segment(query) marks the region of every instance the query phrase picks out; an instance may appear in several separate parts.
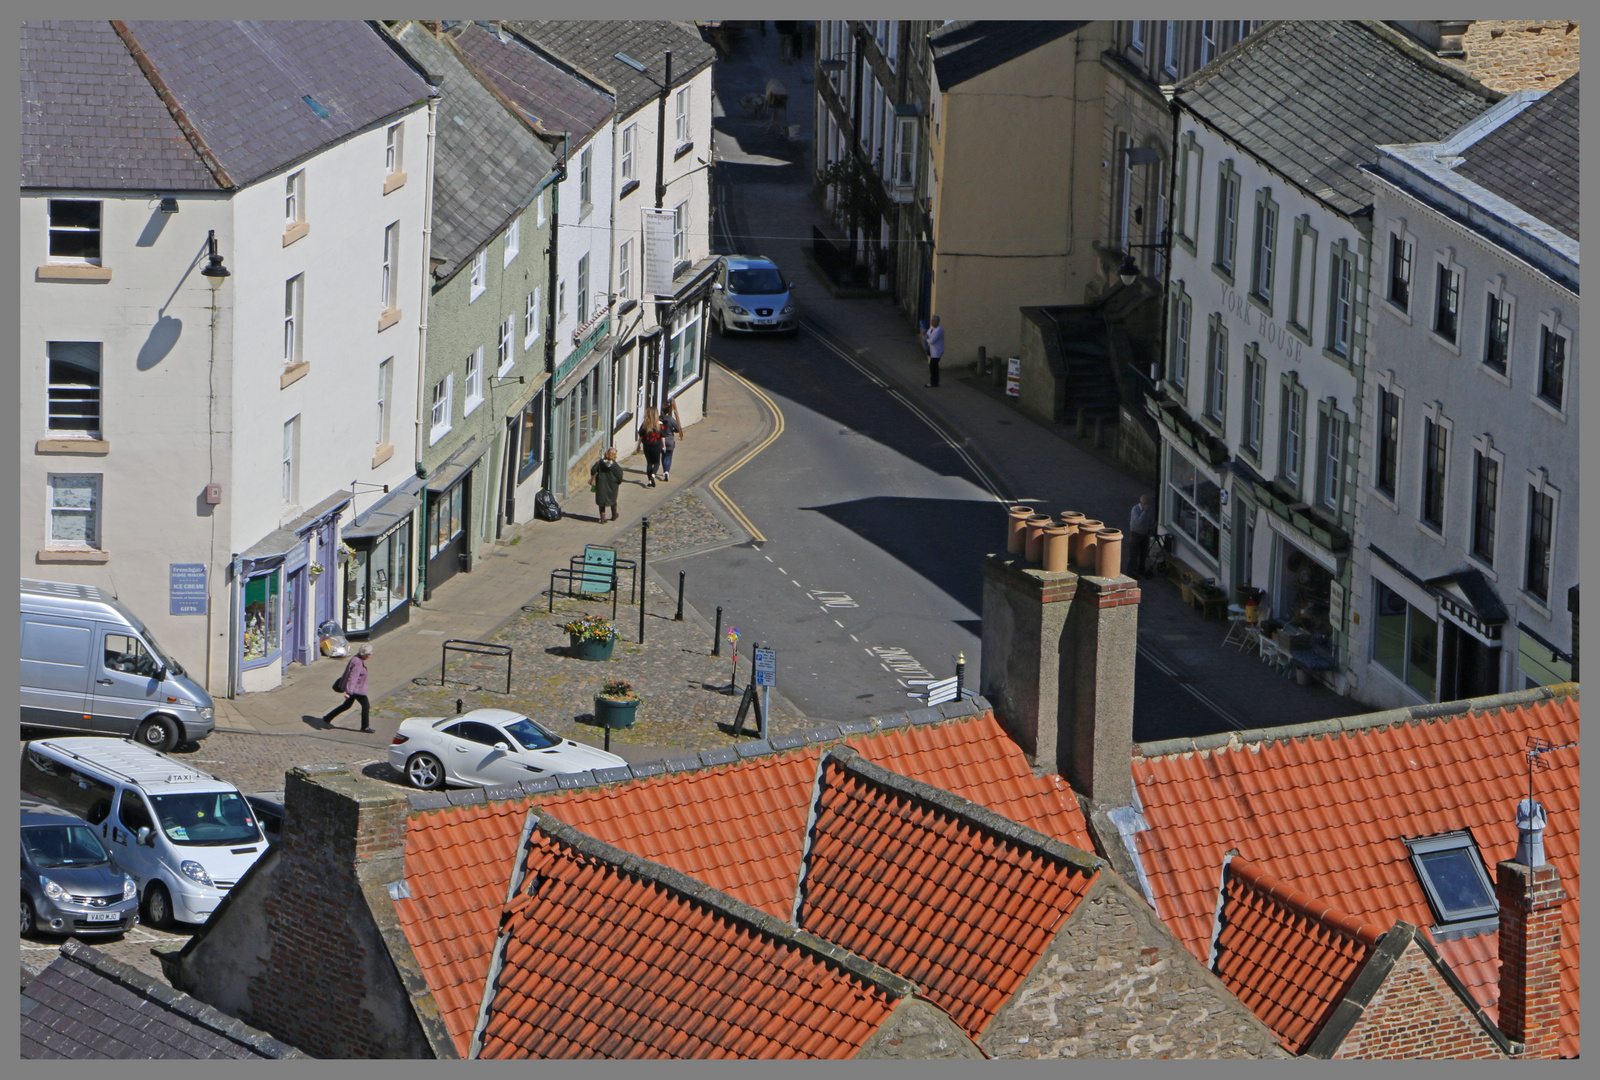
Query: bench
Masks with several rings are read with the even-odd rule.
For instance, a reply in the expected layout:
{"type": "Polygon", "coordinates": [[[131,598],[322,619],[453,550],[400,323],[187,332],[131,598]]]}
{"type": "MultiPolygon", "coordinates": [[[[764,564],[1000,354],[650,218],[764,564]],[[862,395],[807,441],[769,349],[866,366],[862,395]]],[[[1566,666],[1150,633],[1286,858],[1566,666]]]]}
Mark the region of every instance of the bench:
{"type": "Polygon", "coordinates": [[[619,593],[618,571],[626,569],[630,572],[630,603],[634,602],[637,586],[637,564],[632,560],[618,559],[614,548],[586,544],[584,554],[570,557],[568,568],[556,568],[551,571],[548,608],[552,612],[557,580],[565,582],[567,595],[574,595],[574,590],[585,595],[610,593],[613,601],[613,620],[616,616],[619,593]]]}

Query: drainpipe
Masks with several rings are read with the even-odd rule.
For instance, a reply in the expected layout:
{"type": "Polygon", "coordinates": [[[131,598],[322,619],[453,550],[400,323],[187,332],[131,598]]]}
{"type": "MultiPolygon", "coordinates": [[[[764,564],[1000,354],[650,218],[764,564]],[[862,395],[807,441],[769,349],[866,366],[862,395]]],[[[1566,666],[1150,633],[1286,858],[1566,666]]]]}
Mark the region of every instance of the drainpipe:
{"type": "Polygon", "coordinates": [[[422,282],[420,302],[418,370],[415,415],[414,460],[420,470],[423,453],[424,428],[423,423],[423,405],[426,375],[426,346],[428,323],[428,303],[430,295],[431,253],[432,180],[434,165],[437,108],[441,94],[434,76],[427,76],[430,86],[428,105],[422,246],[422,282]]]}
{"type": "MultiPolygon", "coordinates": [[[[664,198],[667,187],[664,175],[665,118],[672,79],[672,52],[669,48],[664,55],[664,79],[658,102],[658,120],[655,207],[658,211],[664,209],[664,198]]],[[[648,367],[646,405],[654,401],[659,409],[664,403],[660,399],[661,349],[665,347],[666,331],[671,303],[658,301],[656,305],[656,325],[663,328],[663,333],[657,337],[648,367]]]]}
{"type": "Polygon", "coordinates": [[[231,582],[229,592],[230,619],[228,673],[226,697],[231,700],[237,696],[239,677],[239,659],[241,643],[236,636],[239,620],[240,557],[237,552],[230,555],[231,582]]]}
{"type": "Polygon", "coordinates": [[[554,434],[554,412],[556,325],[556,302],[559,277],[558,260],[559,213],[559,186],[567,178],[568,135],[564,132],[562,154],[553,171],[548,185],[552,195],[552,205],[549,220],[549,243],[547,249],[547,283],[550,287],[546,308],[545,370],[546,374],[544,413],[544,490],[552,490],[554,434]]]}

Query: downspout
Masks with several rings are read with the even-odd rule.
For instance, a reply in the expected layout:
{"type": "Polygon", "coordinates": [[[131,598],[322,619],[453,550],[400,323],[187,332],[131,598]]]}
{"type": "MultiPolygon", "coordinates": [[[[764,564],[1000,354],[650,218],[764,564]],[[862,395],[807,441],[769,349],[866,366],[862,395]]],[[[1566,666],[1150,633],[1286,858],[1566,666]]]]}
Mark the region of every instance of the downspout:
{"type": "Polygon", "coordinates": [[[231,580],[229,592],[230,612],[229,650],[227,696],[231,700],[237,696],[239,677],[239,644],[235,636],[239,622],[239,603],[240,559],[238,553],[232,553],[230,558],[231,580]]]}
{"type": "Polygon", "coordinates": [[[559,193],[560,184],[567,178],[568,135],[563,132],[561,157],[557,162],[549,183],[552,205],[549,221],[549,241],[547,249],[547,284],[549,288],[546,307],[546,327],[545,362],[546,382],[544,412],[544,491],[551,491],[554,441],[554,392],[555,388],[556,304],[559,275],[558,261],[559,213],[560,208],[559,193]]]}
{"type": "MultiPolygon", "coordinates": [[[[664,55],[664,79],[658,102],[658,119],[655,206],[658,211],[664,210],[664,198],[667,187],[664,175],[665,118],[672,79],[672,52],[669,48],[664,55]]],[[[659,409],[663,404],[659,384],[661,376],[661,350],[666,347],[666,325],[669,321],[668,312],[672,301],[662,302],[658,300],[656,304],[656,325],[661,330],[652,344],[651,357],[646,381],[647,391],[645,399],[647,405],[654,401],[659,409]]]]}
{"type": "Polygon", "coordinates": [[[431,271],[431,240],[432,184],[435,151],[437,106],[440,99],[438,85],[429,75],[430,88],[428,104],[422,245],[422,281],[420,303],[418,371],[414,429],[414,460],[420,475],[423,452],[423,403],[426,375],[426,348],[431,271]]]}
{"type": "MultiPolygon", "coordinates": [[[[1169,211],[1168,219],[1163,225],[1163,261],[1161,327],[1159,342],[1161,352],[1156,366],[1160,373],[1161,385],[1164,389],[1167,371],[1169,321],[1171,301],[1170,287],[1173,252],[1174,222],[1169,211]]],[[[1169,108],[1172,114],[1172,132],[1169,144],[1172,149],[1167,178],[1169,196],[1166,204],[1171,208],[1178,208],[1176,185],[1178,156],[1182,149],[1179,141],[1180,113],[1175,100],[1169,100],[1169,108]]]]}

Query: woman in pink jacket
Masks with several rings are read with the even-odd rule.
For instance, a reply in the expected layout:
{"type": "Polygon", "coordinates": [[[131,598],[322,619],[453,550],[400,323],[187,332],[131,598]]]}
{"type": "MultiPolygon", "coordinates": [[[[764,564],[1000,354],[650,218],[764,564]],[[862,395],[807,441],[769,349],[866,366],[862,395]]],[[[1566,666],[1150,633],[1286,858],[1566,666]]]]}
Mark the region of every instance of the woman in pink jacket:
{"type": "Polygon", "coordinates": [[[359,702],[361,709],[361,732],[370,733],[372,729],[369,724],[368,676],[366,663],[372,652],[371,644],[362,644],[348,662],[336,688],[345,694],[344,702],[321,719],[331,726],[333,719],[351,707],[354,703],[359,702]]]}

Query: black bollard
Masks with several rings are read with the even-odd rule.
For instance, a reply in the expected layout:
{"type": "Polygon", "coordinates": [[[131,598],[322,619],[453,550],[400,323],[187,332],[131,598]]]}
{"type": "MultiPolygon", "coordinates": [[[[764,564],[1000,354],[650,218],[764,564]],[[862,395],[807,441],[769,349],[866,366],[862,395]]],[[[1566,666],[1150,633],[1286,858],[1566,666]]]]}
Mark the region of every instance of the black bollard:
{"type": "Polygon", "coordinates": [[[647,565],[647,547],[649,523],[647,515],[642,518],[641,547],[639,570],[640,589],[639,640],[642,645],[645,639],[646,598],[648,588],[647,565]]]}
{"type": "Polygon", "coordinates": [[[463,711],[463,699],[456,699],[456,707],[455,711],[457,715],[461,714],[463,711]]]}
{"type": "Polygon", "coordinates": [[[722,624],[722,618],[723,608],[719,604],[716,609],[716,623],[713,638],[713,644],[711,655],[716,656],[721,656],[722,624]]]}
{"type": "Polygon", "coordinates": [[[956,666],[956,702],[962,701],[964,690],[963,690],[965,667],[964,652],[958,654],[956,666]]]}
{"type": "Polygon", "coordinates": [[[674,618],[674,621],[684,621],[683,609],[684,597],[685,572],[680,570],[676,610],[674,618]]]}

